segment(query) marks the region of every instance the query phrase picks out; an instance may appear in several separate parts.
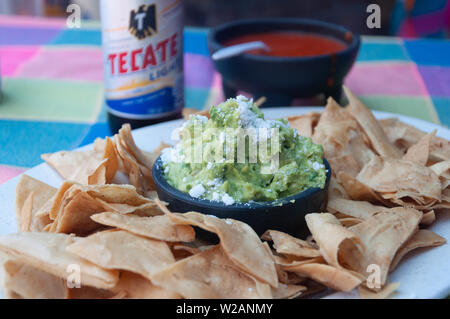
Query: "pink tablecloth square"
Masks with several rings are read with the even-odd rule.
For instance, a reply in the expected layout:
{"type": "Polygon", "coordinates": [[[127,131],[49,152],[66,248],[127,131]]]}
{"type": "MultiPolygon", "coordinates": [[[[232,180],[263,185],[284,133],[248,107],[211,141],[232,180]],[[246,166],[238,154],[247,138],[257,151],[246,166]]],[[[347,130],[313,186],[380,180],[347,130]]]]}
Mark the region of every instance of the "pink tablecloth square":
{"type": "Polygon", "coordinates": [[[2,46],[0,49],[0,71],[2,76],[14,76],[19,67],[25,63],[33,57],[39,50],[41,46],[2,46]]]}
{"type": "Polygon", "coordinates": [[[27,169],[17,168],[18,167],[4,166],[0,165],[0,184],[5,182],[10,179],[20,174],[26,170],[27,169]]]}
{"type": "Polygon", "coordinates": [[[346,80],[346,84],[358,95],[382,95],[405,96],[423,96],[427,95],[427,91],[417,68],[417,65],[413,63],[375,63],[371,64],[361,63],[355,65],[349,74],[346,80]]]}
{"type": "Polygon", "coordinates": [[[90,48],[86,47],[78,48],[74,47],[70,48],[48,47],[42,47],[40,51],[30,60],[19,69],[16,75],[22,77],[60,79],[80,80],[91,81],[103,81],[103,70],[102,53],[101,48],[90,48]],[[51,60],[51,65],[48,64],[51,60]]]}
{"type": "Polygon", "coordinates": [[[65,28],[66,24],[66,19],[62,18],[52,18],[29,16],[23,16],[19,15],[15,16],[11,15],[0,15],[0,25],[17,26],[21,27],[25,27],[29,26],[33,27],[50,28],[61,29],[65,28]]]}

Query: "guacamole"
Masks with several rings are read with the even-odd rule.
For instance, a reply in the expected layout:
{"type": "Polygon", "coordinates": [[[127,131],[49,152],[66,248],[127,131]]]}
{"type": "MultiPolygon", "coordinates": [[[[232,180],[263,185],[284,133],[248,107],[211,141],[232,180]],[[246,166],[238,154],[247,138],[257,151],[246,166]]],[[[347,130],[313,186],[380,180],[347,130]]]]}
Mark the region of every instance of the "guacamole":
{"type": "Polygon", "coordinates": [[[241,95],[210,109],[210,118],[198,115],[191,115],[190,119],[172,133],[172,138],[178,141],[173,147],[164,149],[161,156],[165,178],[170,185],[194,197],[222,202],[226,204],[271,201],[290,196],[312,187],[324,188],[326,173],[323,158],[324,153],[322,146],[314,144],[310,138],[299,136],[296,129],[291,128],[287,120],[266,120],[263,114],[254,103],[241,95]]]}

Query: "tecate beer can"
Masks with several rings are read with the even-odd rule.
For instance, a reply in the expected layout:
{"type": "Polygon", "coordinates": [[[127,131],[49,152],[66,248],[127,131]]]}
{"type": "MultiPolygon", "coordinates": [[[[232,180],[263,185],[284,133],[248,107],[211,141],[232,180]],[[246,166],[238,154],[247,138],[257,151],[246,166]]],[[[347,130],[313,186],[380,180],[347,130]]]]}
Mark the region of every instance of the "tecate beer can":
{"type": "Polygon", "coordinates": [[[182,4],[180,0],[101,0],[102,39],[105,92],[105,99],[109,114],[122,119],[139,120],[147,121],[167,118],[181,112],[184,101],[183,62],[183,50],[182,45],[183,33],[183,19],[182,4]]]}

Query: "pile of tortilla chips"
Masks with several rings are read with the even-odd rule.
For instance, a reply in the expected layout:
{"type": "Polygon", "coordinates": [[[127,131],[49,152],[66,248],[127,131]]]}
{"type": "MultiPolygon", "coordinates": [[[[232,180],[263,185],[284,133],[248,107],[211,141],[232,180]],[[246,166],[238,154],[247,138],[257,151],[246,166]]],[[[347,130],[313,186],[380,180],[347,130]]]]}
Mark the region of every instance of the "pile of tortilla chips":
{"type": "Polygon", "coordinates": [[[377,121],[366,107],[346,88],[350,104],[344,109],[330,98],[323,114],[313,113],[289,118],[291,125],[323,146],[332,171],[327,211],[307,214],[305,220],[312,236],[301,239],[270,228],[260,237],[244,222],[194,212],[182,213],[171,212],[155,195],[151,168],[163,145],[152,153],[140,150],[134,142],[129,125],[125,125],[113,139],[97,140],[92,150],[46,154],[42,156],[66,181],[57,189],[24,174],[17,187],[16,212],[19,233],[0,236],[1,277],[5,294],[10,298],[294,298],[310,295],[326,288],[348,292],[358,287],[361,298],[386,298],[399,287],[399,283],[389,283],[388,276],[408,252],[416,248],[443,245],[445,239],[425,228],[434,222],[437,216],[450,208],[450,142],[392,119],[377,121]],[[207,243],[196,238],[194,226],[217,235],[218,244],[207,243]]]}

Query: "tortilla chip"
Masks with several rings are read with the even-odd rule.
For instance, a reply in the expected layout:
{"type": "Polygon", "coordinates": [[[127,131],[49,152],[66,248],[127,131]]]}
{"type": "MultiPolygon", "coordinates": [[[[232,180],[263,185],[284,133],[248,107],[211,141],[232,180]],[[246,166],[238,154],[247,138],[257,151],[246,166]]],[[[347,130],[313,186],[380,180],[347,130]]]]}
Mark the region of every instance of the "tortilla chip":
{"type": "Polygon", "coordinates": [[[312,246],[307,242],[289,235],[285,233],[278,231],[272,230],[268,230],[260,237],[269,241],[273,241],[273,246],[277,253],[299,257],[308,258],[318,257],[321,256],[319,250],[312,246]]]}
{"type": "Polygon", "coordinates": [[[383,129],[377,121],[373,114],[345,85],[343,89],[349,101],[349,105],[347,108],[348,112],[354,117],[369,139],[375,151],[380,155],[384,157],[395,158],[402,158],[402,152],[390,142],[383,129]]]}
{"type": "Polygon", "coordinates": [[[141,216],[154,216],[163,214],[154,201],[139,194],[134,186],[130,185],[118,185],[110,184],[107,185],[78,186],[79,189],[86,192],[101,203],[105,209],[104,211],[108,211],[117,212],[123,214],[133,214],[141,216]]]}
{"type": "Polygon", "coordinates": [[[175,293],[169,291],[163,288],[153,285],[149,280],[138,274],[131,272],[127,271],[123,271],[120,276],[120,279],[116,287],[114,287],[111,291],[117,293],[115,294],[123,293],[124,298],[129,299],[178,299],[182,297],[175,293]]]}
{"type": "Polygon", "coordinates": [[[425,225],[428,226],[432,224],[436,219],[436,216],[434,210],[432,210],[425,213],[423,213],[422,219],[420,223],[421,225],[425,225]]]}
{"type": "Polygon", "coordinates": [[[64,280],[34,267],[9,260],[3,265],[6,275],[4,286],[9,292],[8,295],[15,298],[28,299],[62,299],[66,298],[68,289],[64,280]]]}
{"type": "Polygon", "coordinates": [[[128,124],[124,124],[117,134],[114,137],[114,141],[117,153],[123,166],[124,171],[128,176],[131,183],[141,195],[150,190],[154,190],[155,188],[152,176],[152,167],[157,157],[152,153],[144,152],[137,147],[131,133],[131,126],[128,124]]]}
{"type": "Polygon", "coordinates": [[[412,238],[407,241],[398,251],[395,256],[390,266],[389,272],[393,272],[401,260],[406,254],[412,250],[423,247],[433,247],[442,245],[446,243],[446,239],[440,236],[429,230],[421,229],[415,233],[412,238]]]}
{"type": "Polygon", "coordinates": [[[167,215],[148,217],[142,217],[131,215],[125,215],[118,213],[106,212],[104,213],[96,214],[91,216],[91,219],[100,224],[122,229],[138,235],[154,239],[170,242],[189,242],[195,240],[195,231],[190,225],[177,225],[173,223],[167,215]]]}
{"type": "Polygon", "coordinates": [[[112,212],[119,213],[123,215],[127,215],[130,214],[138,216],[147,217],[162,215],[163,214],[152,200],[146,203],[136,206],[131,205],[127,204],[115,203],[109,203],[99,198],[95,199],[105,208],[104,211],[108,212],[112,212]]]}
{"type": "Polygon", "coordinates": [[[429,167],[439,178],[441,182],[441,189],[444,190],[449,186],[450,186],[450,160],[446,160],[435,164],[429,167]]]}
{"type": "Polygon", "coordinates": [[[217,246],[195,255],[181,260],[154,275],[152,279],[153,283],[168,290],[179,294],[185,298],[206,298],[210,299],[251,298],[271,298],[271,291],[268,285],[263,284],[242,272],[229,260],[218,244],[217,246]]]}
{"type": "Polygon", "coordinates": [[[20,220],[18,221],[18,225],[19,231],[24,231],[22,232],[30,231],[32,218],[33,210],[33,206],[34,192],[31,192],[25,201],[22,207],[20,214],[20,220]]]}
{"type": "Polygon", "coordinates": [[[81,236],[85,236],[102,227],[101,225],[93,221],[90,216],[97,213],[108,211],[124,213],[132,213],[140,215],[160,215],[162,213],[154,202],[138,194],[133,186],[129,185],[82,185],[71,182],[66,182],[61,187],[56,196],[49,214],[49,217],[54,220],[53,224],[48,230],[52,232],[74,233],[81,236]]]}
{"type": "Polygon", "coordinates": [[[151,280],[151,276],[172,264],[175,260],[168,245],[164,242],[149,239],[134,235],[125,231],[102,231],[78,240],[74,243],[67,247],[67,251],[89,261],[106,269],[116,269],[132,271],[141,275],[151,280]]]}
{"type": "Polygon", "coordinates": [[[314,280],[326,286],[339,291],[349,292],[361,284],[361,279],[350,273],[350,272],[343,269],[339,269],[329,265],[323,264],[311,263],[303,264],[289,270],[301,275],[305,276],[314,280]]]}
{"type": "Polygon", "coordinates": [[[416,231],[419,223],[422,217],[422,213],[412,208],[395,207],[385,212],[381,212],[371,217],[360,224],[351,227],[348,229],[359,238],[365,248],[362,266],[358,271],[362,275],[367,276],[367,267],[372,264],[380,266],[380,284],[385,285],[389,269],[394,257],[401,246],[411,238],[416,231]]]}
{"type": "Polygon", "coordinates": [[[103,158],[107,160],[105,167],[105,174],[104,172],[105,179],[105,183],[103,184],[107,184],[112,182],[119,167],[118,155],[117,155],[113,141],[108,137],[106,137],[105,140],[105,144],[103,154],[103,158]]]}
{"type": "Polygon", "coordinates": [[[379,193],[388,193],[384,198],[393,198],[400,199],[404,197],[411,198],[419,204],[425,205],[425,204],[441,200],[441,183],[438,177],[430,168],[408,161],[400,159],[385,158],[379,157],[374,157],[361,171],[356,178],[360,182],[379,193]],[[394,196],[389,197],[390,193],[394,196]]]}
{"type": "MultiPolygon", "coordinates": [[[[358,162],[358,167],[362,167],[369,161],[376,156],[375,152],[370,148],[369,142],[366,141],[366,137],[363,131],[350,131],[351,138],[349,141],[347,152],[349,152],[353,158],[355,162],[358,162]]],[[[348,163],[347,166],[352,164],[353,163],[348,163]]]]}
{"type": "Polygon", "coordinates": [[[65,180],[72,180],[82,184],[104,184],[111,183],[117,171],[119,164],[115,150],[114,145],[107,136],[105,140],[100,139],[96,139],[92,150],[80,151],[62,151],[50,154],[43,154],[41,157],[61,175],[65,180]]]}
{"type": "Polygon", "coordinates": [[[362,222],[363,220],[356,218],[351,217],[349,218],[340,218],[338,219],[341,224],[345,227],[347,228],[353,226],[362,222]]]}
{"type": "Polygon", "coordinates": [[[332,175],[330,179],[330,183],[328,189],[328,200],[331,200],[337,198],[342,198],[349,199],[349,195],[346,192],[344,188],[338,181],[336,177],[332,175]]]}
{"type": "Polygon", "coordinates": [[[87,235],[100,228],[100,225],[91,220],[90,216],[96,213],[102,212],[104,211],[104,207],[87,193],[83,192],[78,192],[67,204],[57,217],[52,226],[51,232],[71,234],[72,233],[81,236],[87,235]]]}
{"type": "MultiPolygon", "coordinates": [[[[396,119],[386,119],[378,121],[385,131],[390,142],[394,144],[403,151],[405,151],[413,145],[419,142],[420,139],[424,137],[427,133],[420,130],[413,126],[404,123],[396,119]]],[[[436,136],[431,137],[431,143],[429,151],[429,162],[434,163],[447,160],[450,158],[450,141],[436,136]]]]}
{"type": "Polygon", "coordinates": [[[114,287],[118,280],[118,272],[104,269],[97,266],[66,251],[66,247],[76,241],[78,238],[64,234],[55,234],[40,232],[26,232],[0,236],[0,251],[5,253],[16,262],[22,263],[38,269],[60,278],[66,278],[71,274],[67,272],[68,266],[73,265],[79,265],[81,270],[81,284],[101,288],[108,289],[114,287]]]}
{"type": "Polygon", "coordinates": [[[398,289],[400,285],[400,283],[390,283],[385,286],[379,291],[375,292],[363,286],[362,285],[358,287],[359,294],[361,299],[386,299],[398,289]]]}
{"type": "Polygon", "coordinates": [[[342,155],[347,149],[351,138],[360,138],[359,133],[359,128],[356,121],[348,114],[347,110],[339,106],[334,99],[330,97],[317,125],[315,128],[314,133],[312,138],[315,143],[320,144],[324,147],[325,157],[328,158],[333,158],[342,155]]]}
{"type": "Polygon", "coordinates": [[[345,268],[353,270],[360,269],[361,265],[360,264],[363,256],[364,246],[362,245],[360,240],[353,232],[342,226],[337,218],[331,214],[327,213],[313,213],[305,215],[305,219],[308,227],[317,244],[322,255],[329,264],[337,268],[345,268]]]}
{"type": "Polygon", "coordinates": [[[241,269],[257,279],[269,284],[273,287],[278,287],[278,282],[274,262],[272,258],[253,229],[245,223],[231,219],[220,219],[212,215],[205,215],[195,212],[191,212],[183,214],[177,213],[171,213],[158,199],[157,202],[160,207],[171,219],[175,224],[186,224],[196,226],[208,231],[215,233],[219,237],[222,248],[229,258],[241,269]]]}
{"type": "Polygon", "coordinates": [[[426,166],[428,161],[431,142],[432,138],[437,133],[435,129],[433,132],[424,136],[415,144],[410,147],[407,152],[403,157],[404,161],[405,160],[411,161],[421,165],[426,166]]]}
{"type": "Polygon", "coordinates": [[[384,206],[377,206],[370,203],[366,201],[356,201],[340,198],[334,198],[329,200],[327,206],[327,211],[334,213],[339,213],[356,218],[361,220],[365,220],[369,218],[379,212],[387,210],[384,206]]]}
{"type": "Polygon", "coordinates": [[[173,253],[176,260],[178,261],[178,260],[186,258],[201,252],[201,250],[197,248],[190,245],[182,244],[173,244],[171,245],[172,253],[173,253]]]}
{"type": "Polygon", "coordinates": [[[321,114],[319,113],[311,112],[307,112],[309,113],[303,115],[297,116],[292,116],[287,118],[288,121],[291,127],[297,130],[299,135],[302,136],[308,137],[312,138],[314,131],[314,129],[319,121],[321,114]]]}
{"type": "Polygon", "coordinates": [[[55,196],[53,196],[47,200],[41,208],[39,208],[32,218],[31,224],[30,227],[30,231],[40,232],[44,231],[44,228],[48,225],[52,223],[52,221],[49,216],[49,215],[55,196]]]}
{"type": "Polygon", "coordinates": [[[33,224],[38,223],[34,220],[36,215],[39,211],[47,202],[50,199],[55,195],[57,190],[49,185],[27,175],[23,174],[20,179],[16,187],[16,194],[15,203],[16,217],[19,229],[21,228],[22,220],[24,218],[27,224],[25,228],[33,229],[33,224]],[[28,205],[23,212],[22,210],[26,200],[28,205]],[[28,217],[22,217],[22,213],[28,214],[28,217]],[[32,199],[28,197],[33,192],[32,199]]]}
{"type": "Polygon", "coordinates": [[[41,158],[47,162],[51,166],[66,180],[72,180],[84,184],[88,184],[91,177],[91,181],[100,179],[98,176],[92,176],[99,174],[98,170],[105,164],[102,153],[91,150],[85,151],[62,151],[50,154],[42,154],[41,158]]]}
{"type": "Polygon", "coordinates": [[[351,154],[344,154],[346,155],[332,157],[328,157],[327,159],[329,163],[332,170],[336,175],[344,173],[349,175],[355,177],[357,176],[362,167],[356,160],[354,156],[351,154]]]}
{"type": "Polygon", "coordinates": [[[371,202],[381,202],[385,203],[384,199],[368,186],[361,182],[357,179],[345,173],[338,174],[338,179],[341,184],[350,198],[354,200],[364,201],[371,202]]]}
{"type": "Polygon", "coordinates": [[[282,271],[286,271],[288,272],[294,269],[294,270],[300,265],[311,263],[326,263],[325,259],[321,256],[312,258],[303,259],[299,259],[294,257],[288,256],[281,256],[275,255],[274,258],[275,261],[278,268],[279,267],[282,271]]]}
{"type": "Polygon", "coordinates": [[[106,172],[107,160],[103,159],[89,176],[87,176],[87,185],[103,184],[107,183],[106,176],[106,172]]]}
{"type": "Polygon", "coordinates": [[[117,151],[122,161],[124,171],[127,175],[129,179],[130,184],[136,187],[138,193],[143,194],[147,191],[154,189],[154,185],[153,180],[151,174],[151,169],[139,164],[128,152],[121,144],[117,139],[116,141],[117,151]]]}
{"type": "Polygon", "coordinates": [[[108,203],[112,203],[125,204],[133,206],[137,206],[145,204],[152,203],[156,208],[156,205],[150,200],[138,194],[136,188],[131,185],[121,185],[109,184],[107,185],[77,185],[77,188],[88,193],[90,195],[95,198],[98,198],[108,203]]]}
{"type": "Polygon", "coordinates": [[[362,166],[376,154],[370,148],[365,136],[358,124],[351,116],[346,109],[341,107],[330,97],[325,109],[321,116],[318,124],[315,129],[313,137],[314,142],[323,145],[325,156],[328,160],[334,174],[346,173],[352,176],[356,176],[362,166]]]}
{"type": "Polygon", "coordinates": [[[118,135],[121,141],[133,157],[141,164],[151,169],[156,159],[156,157],[153,153],[145,152],[138,148],[131,133],[131,126],[128,124],[124,124],[119,131],[118,135]]]}
{"type": "Polygon", "coordinates": [[[74,191],[81,191],[86,193],[103,205],[105,211],[119,212],[125,214],[133,214],[141,216],[150,216],[161,215],[163,214],[154,201],[142,196],[138,194],[134,186],[130,185],[117,185],[113,184],[103,185],[80,185],[78,184],[73,187],[74,191]]]}
{"type": "Polygon", "coordinates": [[[299,285],[304,283],[304,282],[308,280],[306,277],[300,276],[294,273],[282,270],[281,267],[277,266],[277,271],[279,279],[279,284],[292,285],[299,285]]]}

